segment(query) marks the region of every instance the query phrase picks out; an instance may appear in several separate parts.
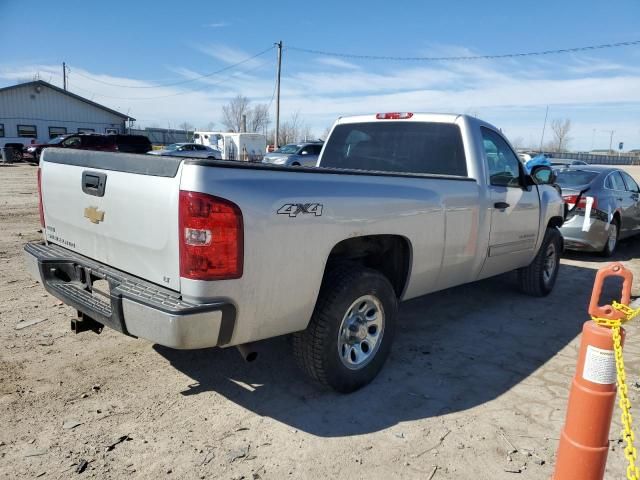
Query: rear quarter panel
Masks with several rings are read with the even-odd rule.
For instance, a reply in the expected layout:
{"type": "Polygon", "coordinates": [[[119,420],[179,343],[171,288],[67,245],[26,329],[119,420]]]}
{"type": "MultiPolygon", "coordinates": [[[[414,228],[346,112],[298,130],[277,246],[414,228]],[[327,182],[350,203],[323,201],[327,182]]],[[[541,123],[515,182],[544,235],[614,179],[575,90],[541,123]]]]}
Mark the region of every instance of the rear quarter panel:
{"type": "Polygon", "coordinates": [[[181,279],[181,291],[185,298],[200,301],[223,299],[232,301],[238,309],[237,322],[230,345],[252,341],[301,330],[306,327],[313,311],[330,252],[337,243],[348,238],[376,234],[400,235],[408,240],[411,248],[410,279],[405,288],[404,298],[411,298],[437,289],[441,281],[445,245],[456,267],[470,277],[474,274],[467,267],[478,259],[477,246],[478,226],[473,217],[478,215],[478,184],[474,181],[405,177],[297,172],[288,171],[215,168],[187,163],[183,168],[181,189],[209,193],[235,202],[242,210],[244,225],[244,269],[242,279],[206,282],[181,279]],[[292,203],[317,203],[322,205],[322,215],[300,214],[294,217],[277,213],[282,206],[292,203]],[[454,239],[445,240],[445,219],[447,211],[451,211],[454,239]]]}

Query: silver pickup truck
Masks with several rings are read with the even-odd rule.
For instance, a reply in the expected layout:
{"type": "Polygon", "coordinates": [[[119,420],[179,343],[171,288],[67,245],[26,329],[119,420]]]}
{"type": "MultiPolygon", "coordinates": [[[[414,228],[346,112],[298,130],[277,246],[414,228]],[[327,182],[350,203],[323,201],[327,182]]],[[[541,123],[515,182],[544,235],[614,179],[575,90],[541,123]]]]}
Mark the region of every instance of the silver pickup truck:
{"type": "Polygon", "coordinates": [[[558,229],[562,224],[564,208],[549,167],[538,167],[528,175],[507,140],[492,125],[465,115],[392,113],[341,118],[335,123],[315,167],[283,167],[261,164],[46,148],[40,163],[38,179],[44,242],[25,245],[27,267],[49,292],[79,312],[71,327],[76,331],[100,330],[106,325],[128,335],[178,349],[237,346],[248,358],[255,357],[251,342],[292,333],[293,356],[305,372],[321,383],[343,392],[356,390],[371,381],[381,369],[392,345],[399,301],[517,269],[521,290],[540,297],[550,293],[555,283],[563,244],[558,229]]]}

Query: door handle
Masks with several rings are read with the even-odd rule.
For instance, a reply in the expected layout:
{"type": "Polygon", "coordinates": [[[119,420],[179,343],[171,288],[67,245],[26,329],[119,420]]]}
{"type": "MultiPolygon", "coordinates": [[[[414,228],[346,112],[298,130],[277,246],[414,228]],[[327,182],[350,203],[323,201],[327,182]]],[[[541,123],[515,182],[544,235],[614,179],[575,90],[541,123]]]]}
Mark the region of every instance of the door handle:
{"type": "Polygon", "coordinates": [[[505,202],[497,202],[495,203],[494,204],[494,208],[503,210],[507,208],[511,205],[505,202]]]}
{"type": "Polygon", "coordinates": [[[98,172],[84,171],[82,174],[82,181],[81,186],[83,192],[89,195],[100,197],[104,196],[107,176],[106,174],[98,172]]]}

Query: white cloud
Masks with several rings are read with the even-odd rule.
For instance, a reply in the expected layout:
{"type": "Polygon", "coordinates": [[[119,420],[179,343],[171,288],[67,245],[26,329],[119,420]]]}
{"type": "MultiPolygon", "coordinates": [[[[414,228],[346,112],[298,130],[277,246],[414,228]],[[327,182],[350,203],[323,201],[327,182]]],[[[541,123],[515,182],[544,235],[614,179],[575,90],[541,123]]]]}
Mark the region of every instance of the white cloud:
{"type": "MultiPolygon", "coordinates": [[[[202,53],[222,62],[229,64],[235,64],[243,61],[251,57],[252,54],[239,49],[222,44],[211,44],[207,45],[198,45],[194,47],[202,53]]],[[[249,67],[257,65],[260,63],[260,59],[256,58],[244,62],[243,65],[249,67]]]]}
{"type": "MultiPolygon", "coordinates": [[[[590,149],[593,143],[598,148],[609,137],[600,130],[616,130],[614,142],[625,141],[625,148],[640,148],[640,128],[636,125],[640,110],[640,69],[628,67],[621,61],[615,62],[590,57],[567,56],[560,58],[545,57],[540,59],[458,62],[441,62],[410,64],[395,62],[362,62],[355,64],[328,57],[315,58],[314,65],[285,56],[282,83],[282,119],[297,111],[318,135],[339,116],[384,111],[425,111],[474,113],[501,128],[511,137],[522,137],[526,140],[539,138],[546,106],[550,105],[550,118],[572,118],[574,148],[590,149]]],[[[221,74],[204,78],[195,70],[183,66],[169,69],[178,77],[194,81],[180,85],[157,88],[128,88],[105,85],[94,80],[131,87],[152,85],[147,81],[93,73],[72,67],[69,90],[139,118],[139,124],[176,125],[184,121],[203,126],[212,121],[220,123],[222,105],[239,92],[257,103],[270,103],[274,86],[274,73],[265,56],[221,74]]],[[[20,80],[31,80],[38,70],[41,78],[59,85],[62,81],[58,65],[13,66],[0,64],[0,83],[10,84],[20,80]]],[[[229,65],[251,56],[244,51],[224,45],[209,45],[199,50],[229,65]]],[[[448,50],[461,54],[468,50],[448,50]]]]}
{"type": "Polygon", "coordinates": [[[333,57],[320,57],[316,59],[316,62],[323,65],[345,69],[351,69],[353,70],[361,68],[359,66],[349,62],[333,57]]]}
{"type": "Polygon", "coordinates": [[[230,24],[226,22],[215,22],[207,24],[204,26],[211,28],[221,28],[229,26],[230,24]]]}

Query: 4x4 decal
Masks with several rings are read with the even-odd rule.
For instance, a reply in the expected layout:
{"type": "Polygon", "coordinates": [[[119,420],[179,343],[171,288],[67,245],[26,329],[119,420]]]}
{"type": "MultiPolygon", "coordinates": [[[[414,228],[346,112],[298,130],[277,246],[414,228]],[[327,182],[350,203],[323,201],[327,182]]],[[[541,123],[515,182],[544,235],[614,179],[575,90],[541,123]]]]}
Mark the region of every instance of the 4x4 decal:
{"type": "Polygon", "coordinates": [[[295,217],[299,214],[312,214],[316,216],[321,216],[322,214],[323,205],[318,203],[310,203],[304,204],[298,203],[296,204],[286,204],[278,209],[277,213],[281,215],[287,215],[290,217],[295,217]]]}

